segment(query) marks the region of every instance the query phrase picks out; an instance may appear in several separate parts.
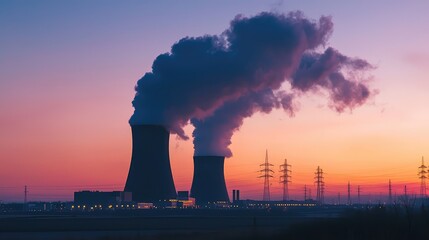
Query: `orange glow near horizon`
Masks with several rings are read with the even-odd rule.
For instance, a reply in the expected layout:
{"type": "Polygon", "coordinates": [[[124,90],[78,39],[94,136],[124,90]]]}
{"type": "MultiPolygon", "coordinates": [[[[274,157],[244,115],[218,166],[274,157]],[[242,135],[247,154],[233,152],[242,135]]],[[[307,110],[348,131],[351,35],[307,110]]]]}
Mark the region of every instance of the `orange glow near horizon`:
{"type": "MultiPolygon", "coordinates": [[[[279,183],[279,166],[286,157],[292,166],[292,182],[290,186],[290,195],[296,199],[303,199],[304,184],[310,189],[315,197],[314,173],[318,165],[325,171],[326,196],[336,197],[339,191],[345,198],[347,181],[351,182],[353,191],[356,196],[357,185],[361,185],[362,195],[386,195],[388,179],[392,180],[394,193],[401,195],[406,184],[410,194],[418,194],[417,168],[425,152],[421,153],[421,149],[428,149],[428,142],[419,136],[429,136],[429,131],[419,126],[420,121],[408,123],[403,115],[396,122],[383,119],[395,119],[396,112],[382,111],[376,106],[365,106],[350,113],[337,114],[329,109],[316,106],[310,100],[302,103],[301,109],[294,118],[289,118],[279,110],[269,115],[257,114],[252,119],[247,119],[241,129],[234,135],[232,147],[234,156],[225,160],[225,172],[228,190],[240,189],[242,198],[261,199],[264,179],[258,179],[259,164],[264,161],[265,150],[268,149],[270,163],[274,164],[275,178],[271,179],[271,192],[274,199],[281,199],[282,189],[279,183]]],[[[0,143],[3,147],[3,157],[14,161],[4,161],[0,178],[2,185],[0,190],[3,195],[9,194],[12,199],[21,199],[23,185],[28,185],[30,190],[30,199],[60,199],[71,200],[73,191],[88,189],[111,190],[122,190],[127,176],[131,152],[131,132],[128,124],[122,119],[123,124],[113,127],[96,122],[89,122],[67,116],[64,120],[49,123],[48,131],[39,128],[40,133],[27,134],[30,129],[30,125],[22,132],[14,132],[15,136],[20,133],[22,137],[9,139],[0,143]],[[39,161],[24,161],[35,157],[39,161]]],[[[175,135],[170,136],[170,153],[173,175],[177,190],[190,190],[193,171],[193,146],[191,140],[185,141],[177,139],[175,135]]],[[[121,122],[121,118],[116,119],[107,111],[95,113],[113,122],[121,122]]],[[[427,117],[423,111],[421,116],[410,116],[414,120],[427,117]]],[[[188,126],[185,131],[191,136],[192,127],[188,126]]],[[[32,121],[42,127],[46,123],[32,121]]],[[[85,108],[78,108],[81,113],[85,108]]]]}
{"type": "MultiPolygon", "coordinates": [[[[237,13],[249,16],[271,9],[272,5],[264,1],[246,2],[228,1],[229,7],[218,3],[193,4],[173,3],[166,9],[165,4],[137,2],[127,8],[114,2],[101,6],[89,0],[85,9],[75,4],[68,5],[62,1],[43,2],[33,5],[8,0],[0,17],[0,25],[4,31],[0,40],[2,48],[0,62],[0,202],[24,201],[24,186],[28,185],[30,201],[73,200],[73,190],[123,190],[129,169],[131,154],[131,131],[128,121],[133,112],[132,102],[136,82],[146,72],[150,72],[152,63],[159,54],[169,52],[173,44],[186,35],[191,37],[222,33],[237,13]]],[[[300,1],[290,1],[278,10],[285,13],[300,8],[310,19],[317,19],[322,15],[332,15],[335,30],[326,47],[334,47],[347,56],[363,58],[376,66],[368,80],[370,87],[380,92],[363,105],[340,114],[329,108],[329,99],[324,92],[310,92],[297,98],[299,108],[292,118],[280,110],[265,114],[257,114],[245,120],[243,126],[233,135],[231,148],[234,156],[225,160],[225,177],[230,197],[232,189],[241,189],[241,199],[262,199],[263,179],[257,178],[260,164],[264,161],[266,148],[275,172],[271,187],[272,199],[281,199],[282,191],[279,181],[279,166],[287,158],[292,167],[291,199],[303,200],[305,184],[310,188],[315,199],[314,173],[318,165],[325,171],[327,202],[335,202],[339,192],[342,200],[346,199],[348,181],[352,186],[352,195],[356,198],[358,184],[366,200],[377,201],[388,195],[388,180],[393,182],[393,194],[402,195],[406,184],[409,194],[419,194],[418,168],[424,155],[429,166],[429,53],[427,45],[429,41],[428,1],[412,4],[390,4],[388,9],[385,2],[373,1],[354,3],[340,1],[336,4],[305,4],[300,1]]],[[[170,158],[176,190],[190,190],[193,172],[192,125],[184,129],[191,139],[187,141],[179,140],[175,135],[170,135],[170,158]]]]}
{"type": "MultiPolygon", "coordinates": [[[[417,168],[421,161],[421,156],[429,154],[421,151],[429,149],[428,142],[424,137],[429,135],[429,129],[424,121],[429,119],[428,113],[421,110],[424,106],[414,105],[412,110],[403,114],[393,109],[381,109],[376,105],[367,105],[348,113],[339,114],[325,107],[320,107],[317,103],[322,100],[315,97],[304,99],[301,103],[301,110],[297,112],[295,117],[290,118],[281,111],[276,111],[268,115],[258,114],[246,120],[241,129],[233,136],[231,148],[234,156],[225,160],[225,172],[228,190],[240,189],[242,198],[261,199],[264,181],[257,178],[260,163],[264,161],[265,150],[268,149],[270,163],[274,164],[275,178],[271,179],[271,192],[274,199],[281,199],[282,190],[279,181],[278,167],[286,157],[292,166],[292,182],[290,186],[290,195],[296,199],[302,199],[304,185],[311,189],[313,197],[315,196],[314,173],[318,165],[325,171],[326,195],[335,198],[339,192],[345,198],[347,181],[351,181],[353,194],[356,195],[357,184],[361,186],[362,195],[383,196],[387,194],[387,183],[390,178],[393,184],[393,191],[400,196],[406,184],[410,194],[418,194],[417,168]]],[[[92,106],[76,107],[74,111],[85,114],[85,120],[70,113],[50,121],[34,119],[31,124],[23,121],[21,129],[10,129],[5,131],[10,137],[1,141],[2,157],[12,161],[3,161],[0,179],[2,183],[0,190],[2,195],[17,200],[22,199],[22,190],[24,185],[29,185],[31,200],[71,200],[73,191],[86,189],[111,190],[122,190],[127,176],[131,152],[131,132],[126,117],[133,108],[123,109],[122,114],[113,114],[106,108],[96,112],[91,112],[92,106]],[[107,122],[91,121],[86,119],[104,118],[107,122]]],[[[170,153],[173,175],[177,190],[190,190],[193,171],[193,146],[191,140],[185,141],[177,139],[175,135],[170,136],[170,153]]],[[[186,133],[191,136],[192,126],[187,126],[186,133]]]]}

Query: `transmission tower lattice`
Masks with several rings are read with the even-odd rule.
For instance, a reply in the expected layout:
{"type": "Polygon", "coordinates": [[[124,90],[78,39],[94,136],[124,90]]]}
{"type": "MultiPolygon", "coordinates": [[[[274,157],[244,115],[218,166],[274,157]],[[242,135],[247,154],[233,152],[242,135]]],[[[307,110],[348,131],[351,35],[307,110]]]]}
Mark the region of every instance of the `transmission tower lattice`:
{"type": "Polygon", "coordinates": [[[269,168],[272,166],[275,166],[268,162],[268,151],[266,150],[265,162],[262,164],[260,164],[260,167],[263,167],[263,169],[258,171],[261,172],[261,175],[257,177],[259,178],[264,178],[264,184],[263,201],[270,201],[270,186],[269,179],[274,177],[271,174],[275,172],[269,168]]]}
{"type": "Polygon", "coordinates": [[[427,170],[426,172],[427,165],[426,167],[424,163],[424,159],[422,156],[422,162],[421,166],[418,167],[419,171],[418,174],[420,181],[421,179],[420,188],[420,195],[422,198],[426,197],[426,182],[427,176],[425,175],[429,172],[427,170]]]}
{"type": "Polygon", "coordinates": [[[351,186],[349,181],[348,184],[347,188],[348,192],[347,205],[352,205],[351,198],[351,186]]]}
{"type": "Polygon", "coordinates": [[[280,165],[280,171],[282,174],[280,177],[280,183],[284,184],[283,185],[283,201],[285,201],[289,200],[289,196],[288,185],[291,181],[291,169],[290,171],[291,165],[287,163],[287,159],[285,159],[284,162],[284,164],[280,165]]]}
{"type": "Polygon", "coordinates": [[[307,185],[304,185],[304,201],[308,200],[307,199],[307,185]]]}
{"type": "Polygon", "coordinates": [[[360,185],[358,185],[357,192],[358,196],[357,194],[358,200],[358,204],[361,204],[361,190],[360,185]]]}
{"type": "Polygon", "coordinates": [[[319,165],[315,173],[315,181],[317,192],[316,199],[319,204],[323,204],[324,202],[324,196],[325,186],[323,174],[323,170],[322,170],[319,165]]]}
{"type": "Polygon", "coordinates": [[[392,205],[393,204],[392,193],[392,186],[390,178],[389,180],[389,189],[388,187],[389,193],[389,204],[392,205]]]}
{"type": "Polygon", "coordinates": [[[25,211],[29,210],[27,209],[28,203],[27,205],[28,197],[28,190],[26,184],[24,187],[24,201],[23,210],[25,211]]]}

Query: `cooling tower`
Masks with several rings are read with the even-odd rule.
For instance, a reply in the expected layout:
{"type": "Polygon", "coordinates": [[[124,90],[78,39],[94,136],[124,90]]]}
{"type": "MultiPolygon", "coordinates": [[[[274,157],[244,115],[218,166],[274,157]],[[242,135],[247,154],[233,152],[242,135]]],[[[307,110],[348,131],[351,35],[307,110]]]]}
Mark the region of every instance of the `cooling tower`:
{"type": "Polygon", "coordinates": [[[161,200],[176,198],[176,192],[171,171],[169,155],[169,132],[163,126],[153,125],[131,125],[132,133],[132,157],[128,176],[125,187],[125,191],[132,192],[133,201],[140,202],[155,202],[161,200]]]}
{"type": "Polygon", "coordinates": [[[224,201],[229,202],[229,199],[225,182],[224,173],[224,156],[194,156],[194,173],[192,185],[191,190],[191,197],[195,198],[197,204],[204,204],[209,202],[224,201]]]}

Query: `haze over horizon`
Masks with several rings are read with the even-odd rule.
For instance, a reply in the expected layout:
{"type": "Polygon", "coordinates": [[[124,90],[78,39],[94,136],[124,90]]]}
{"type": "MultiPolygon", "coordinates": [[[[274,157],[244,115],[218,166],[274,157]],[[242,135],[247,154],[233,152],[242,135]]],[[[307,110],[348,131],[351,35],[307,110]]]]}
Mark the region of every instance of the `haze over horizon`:
{"type": "MultiPolygon", "coordinates": [[[[44,1],[33,2],[17,1],[1,1],[0,6],[1,51],[0,64],[0,201],[22,201],[24,184],[30,188],[29,200],[71,200],[75,190],[123,190],[131,157],[131,133],[128,121],[133,111],[132,102],[136,81],[151,70],[152,62],[159,54],[170,52],[172,45],[182,38],[221,34],[229,25],[231,20],[239,13],[248,18],[265,11],[283,14],[293,11],[302,11],[305,17],[316,20],[323,16],[331,16],[334,30],[324,49],[333,47],[346,56],[364,59],[375,66],[367,83],[380,92],[360,107],[339,114],[329,108],[328,94],[322,91],[301,94],[294,117],[290,117],[281,110],[273,110],[270,114],[258,113],[247,119],[231,139],[233,156],[225,160],[225,173],[228,190],[240,189],[242,198],[261,199],[263,184],[257,173],[268,149],[270,162],[275,165],[275,177],[272,181],[272,199],[281,199],[281,186],[278,182],[278,167],[286,157],[292,166],[291,199],[302,199],[304,184],[312,186],[315,169],[320,165],[325,171],[327,194],[336,199],[338,192],[346,193],[347,181],[352,183],[352,191],[356,195],[357,185],[361,185],[363,194],[371,200],[387,194],[388,179],[392,180],[395,193],[401,194],[406,183],[411,194],[418,194],[417,168],[423,156],[429,156],[429,125],[428,96],[429,38],[429,17],[425,12],[429,3],[420,0],[404,6],[400,1],[314,3],[295,1],[248,1],[224,2],[164,1],[153,3],[130,0],[127,5],[112,1],[70,2],[44,1]]],[[[173,175],[177,190],[189,190],[193,174],[192,159],[194,152],[192,139],[185,141],[171,135],[170,153],[173,175]]],[[[184,127],[184,133],[191,137],[194,127],[190,123],[184,127]]]]}

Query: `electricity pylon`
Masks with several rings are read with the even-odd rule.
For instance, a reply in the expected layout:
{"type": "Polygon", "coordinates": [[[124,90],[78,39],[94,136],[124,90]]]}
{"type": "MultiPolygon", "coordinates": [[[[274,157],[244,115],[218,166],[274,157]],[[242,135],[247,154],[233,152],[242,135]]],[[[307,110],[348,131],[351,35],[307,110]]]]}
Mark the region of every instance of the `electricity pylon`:
{"type": "Polygon", "coordinates": [[[288,185],[291,181],[291,175],[290,175],[292,171],[290,170],[291,166],[291,165],[287,163],[287,159],[285,159],[284,162],[284,164],[280,165],[280,171],[282,174],[280,177],[280,183],[284,184],[283,185],[283,201],[285,201],[289,200],[289,196],[288,185]]]}
{"type": "Polygon", "coordinates": [[[426,180],[427,176],[425,175],[429,172],[426,171],[427,165],[426,167],[424,163],[424,159],[422,156],[422,164],[418,167],[419,171],[418,174],[420,181],[421,179],[420,188],[420,195],[422,198],[426,197],[426,180]]]}
{"type": "Polygon", "coordinates": [[[263,201],[270,201],[270,186],[269,179],[274,177],[271,174],[275,172],[269,168],[272,166],[275,166],[268,162],[268,152],[266,149],[266,153],[265,162],[259,166],[263,167],[263,169],[258,171],[261,172],[261,175],[257,177],[259,178],[264,178],[264,184],[263,201]]]}
{"type": "Polygon", "coordinates": [[[324,202],[324,194],[325,186],[323,174],[323,170],[322,170],[319,165],[315,173],[315,181],[317,192],[316,199],[319,204],[323,204],[324,202]]]}

